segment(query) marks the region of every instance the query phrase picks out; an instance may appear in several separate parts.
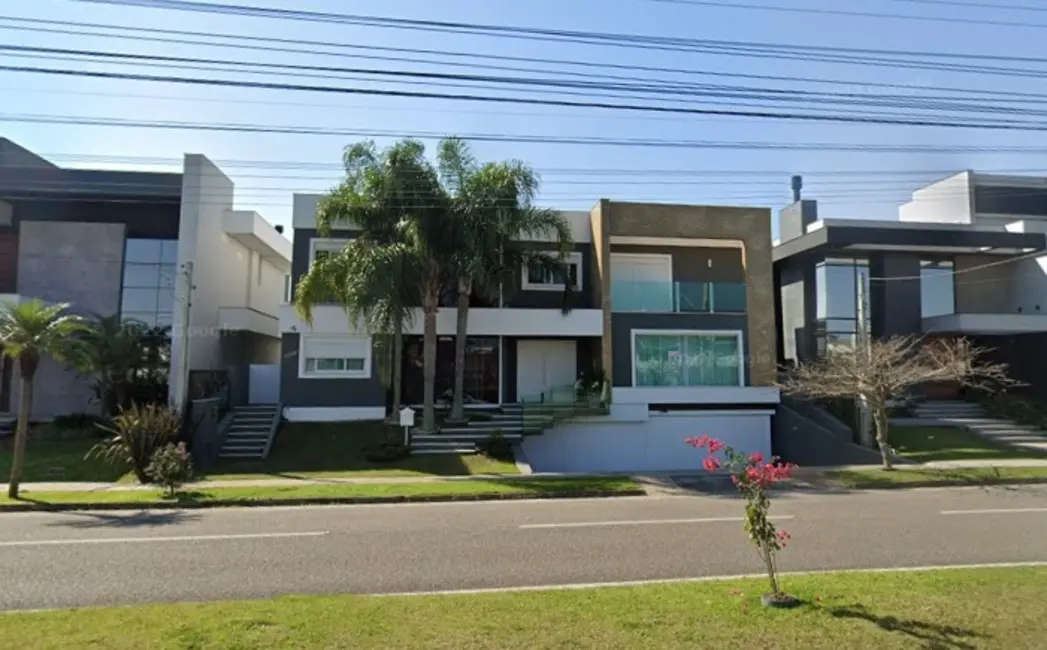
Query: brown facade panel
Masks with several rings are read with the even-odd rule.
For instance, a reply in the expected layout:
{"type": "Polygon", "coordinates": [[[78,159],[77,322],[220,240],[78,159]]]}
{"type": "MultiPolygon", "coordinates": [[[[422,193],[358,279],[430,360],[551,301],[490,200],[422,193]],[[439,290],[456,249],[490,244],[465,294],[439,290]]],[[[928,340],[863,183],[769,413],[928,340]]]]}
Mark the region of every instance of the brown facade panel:
{"type": "MultiPolygon", "coordinates": [[[[712,239],[740,241],[743,247],[741,261],[746,286],[747,318],[749,346],[747,351],[752,386],[770,385],[777,379],[777,364],[771,229],[771,214],[770,209],[633,203],[621,203],[602,200],[592,214],[594,245],[605,262],[599,265],[605,292],[609,294],[609,259],[611,237],[645,237],[691,239],[712,239]]],[[[605,333],[604,342],[609,341],[610,305],[604,300],[605,333]]],[[[604,350],[605,363],[609,364],[609,350],[604,350]]]]}
{"type": "Polygon", "coordinates": [[[14,232],[1,232],[0,237],[0,293],[9,294],[17,293],[18,246],[18,234],[14,232]]]}

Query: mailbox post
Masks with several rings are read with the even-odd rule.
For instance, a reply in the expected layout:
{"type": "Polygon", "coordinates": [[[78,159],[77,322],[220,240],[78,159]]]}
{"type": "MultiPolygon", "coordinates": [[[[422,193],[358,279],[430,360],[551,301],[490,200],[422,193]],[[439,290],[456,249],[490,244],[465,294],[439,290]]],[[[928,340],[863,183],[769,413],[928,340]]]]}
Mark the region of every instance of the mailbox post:
{"type": "Polygon", "coordinates": [[[404,444],[406,447],[410,447],[410,430],[415,424],[415,411],[409,407],[405,407],[399,411],[399,421],[404,430],[404,444]]]}

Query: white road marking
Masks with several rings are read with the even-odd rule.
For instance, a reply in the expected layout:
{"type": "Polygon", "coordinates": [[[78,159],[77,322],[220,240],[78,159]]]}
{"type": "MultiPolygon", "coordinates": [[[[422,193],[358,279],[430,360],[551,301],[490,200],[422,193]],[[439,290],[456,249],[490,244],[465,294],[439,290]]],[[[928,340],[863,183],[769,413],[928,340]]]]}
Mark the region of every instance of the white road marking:
{"type": "MultiPolygon", "coordinates": [[[[731,581],[735,580],[766,579],[766,573],[757,573],[698,577],[581,583],[552,584],[528,586],[406,592],[393,592],[367,595],[378,597],[444,596],[521,592],[572,590],[582,590],[604,588],[646,586],[731,581]]],[[[865,573],[900,573],[951,570],[1047,567],[1047,561],[1030,561],[1026,562],[990,563],[958,565],[933,565],[910,567],[897,567],[862,569],[816,570],[808,571],[780,572],[782,577],[797,576],[865,573]]]]}
{"type": "MultiPolygon", "coordinates": [[[[668,519],[652,520],[621,520],[586,522],[527,524],[519,526],[520,530],[531,529],[585,528],[592,527],[631,526],[650,525],[709,523],[736,522],[744,522],[744,517],[712,517],[706,518],[668,519]]],[[[795,519],[793,515],[770,516],[770,520],[786,520],[795,519]]]]}
{"type": "Polygon", "coordinates": [[[152,543],[175,542],[208,541],[227,541],[251,539],[268,539],[306,537],[316,537],[328,535],[329,531],[312,531],[306,532],[272,533],[181,536],[126,537],[122,538],[95,538],[0,541],[0,547],[23,547],[100,544],[129,543],[152,543]]]}
{"type": "Polygon", "coordinates": [[[1047,513],[1047,508],[1039,508],[988,509],[952,510],[944,510],[939,514],[946,515],[967,515],[990,514],[1016,514],[1039,513],[1047,513]]]}

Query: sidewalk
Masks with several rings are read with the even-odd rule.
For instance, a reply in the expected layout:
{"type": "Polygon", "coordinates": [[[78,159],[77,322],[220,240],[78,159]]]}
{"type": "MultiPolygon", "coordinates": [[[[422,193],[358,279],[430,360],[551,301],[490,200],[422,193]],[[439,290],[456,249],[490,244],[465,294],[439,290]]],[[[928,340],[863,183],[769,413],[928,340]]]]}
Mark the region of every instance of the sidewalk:
{"type": "MultiPolygon", "coordinates": [[[[465,481],[510,481],[608,476],[628,476],[653,491],[672,483],[674,479],[693,475],[695,478],[711,476],[707,471],[695,470],[663,473],[613,474],[565,474],[559,473],[531,474],[445,476],[412,476],[301,478],[277,477],[265,479],[232,479],[185,483],[184,490],[204,490],[228,488],[303,486],[308,485],[371,484],[408,484],[465,481]]],[[[1047,459],[1002,459],[996,460],[942,461],[923,464],[896,464],[895,469],[899,471],[935,469],[1000,468],[1047,468],[1047,459]]],[[[82,482],[27,482],[21,484],[21,489],[27,492],[109,492],[144,490],[156,490],[158,486],[126,483],[82,482]]],[[[817,481],[826,472],[876,469],[879,465],[849,465],[826,467],[800,467],[794,473],[795,480],[801,482],[817,481]]]]}

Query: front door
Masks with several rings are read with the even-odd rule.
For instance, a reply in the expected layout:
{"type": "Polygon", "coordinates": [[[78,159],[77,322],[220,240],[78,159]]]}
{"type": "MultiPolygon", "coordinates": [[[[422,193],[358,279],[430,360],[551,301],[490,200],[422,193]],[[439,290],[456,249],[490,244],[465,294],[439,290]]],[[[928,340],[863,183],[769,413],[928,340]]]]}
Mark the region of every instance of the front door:
{"type": "MultiPolygon", "coordinates": [[[[552,389],[565,389],[574,384],[577,379],[577,361],[576,350],[577,342],[573,340],[519,340],[517,344],[517,397],[519,402],[552,401],[552,389]]],[[[557,399],[562,398],[562,391],[557,390],[557,399]]]]}
{"type": "Polygon", "coordinates": [[[249,404],[275,404],[280,402],[280,373],[281,369],[279,364],[253,364],[249,366],[248,390],[249,394],[248,399],[249,404]]]}

